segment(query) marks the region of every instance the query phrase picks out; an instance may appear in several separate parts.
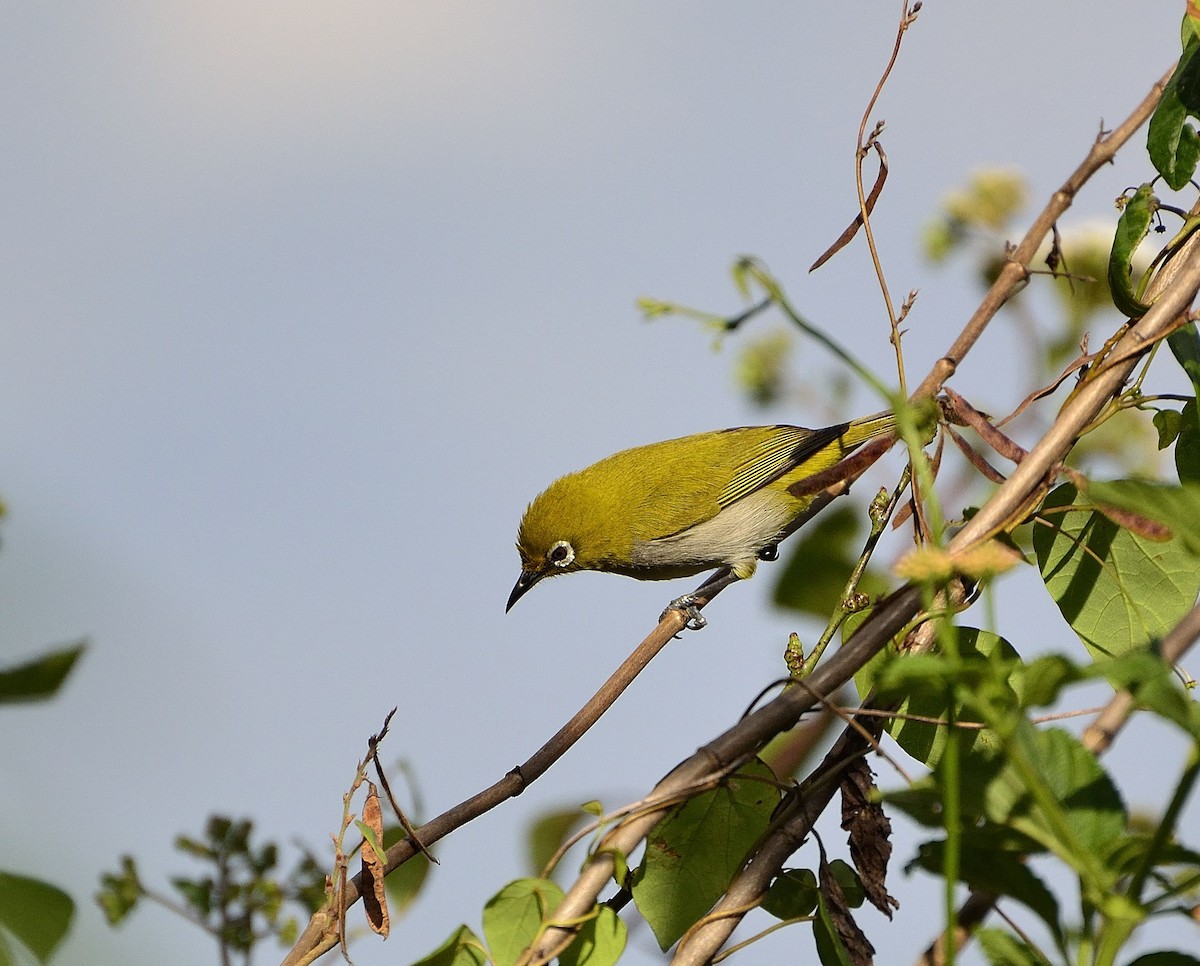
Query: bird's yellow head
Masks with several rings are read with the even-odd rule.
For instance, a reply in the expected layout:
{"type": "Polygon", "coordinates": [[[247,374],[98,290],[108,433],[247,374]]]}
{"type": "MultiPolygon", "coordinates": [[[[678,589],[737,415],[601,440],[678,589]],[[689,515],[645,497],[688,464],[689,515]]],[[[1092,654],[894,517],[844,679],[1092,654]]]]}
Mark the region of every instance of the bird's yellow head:
{"type": "Polygon", "coordinates": [[[619,523],[625,516],[618,511],[619,502],[612,488],[605,485],[605,473],[596,473],[593,467],[588,470],[562,477],[540,494],[527,508],[518,530],[517,547],[521,562],[521,573],[507,602],[506,611],[537,583],[547,577],[583,570],[610,570],[618,562],[628,560],[633,535],[619,523]]]}

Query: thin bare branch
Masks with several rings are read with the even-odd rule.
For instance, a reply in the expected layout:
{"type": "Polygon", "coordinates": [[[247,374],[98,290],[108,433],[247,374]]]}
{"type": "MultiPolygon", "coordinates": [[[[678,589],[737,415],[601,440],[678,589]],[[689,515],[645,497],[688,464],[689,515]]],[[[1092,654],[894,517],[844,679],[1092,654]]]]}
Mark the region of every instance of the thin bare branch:
{"type": "Polygon", "coordinates": [[[1111,162],[1117,151],[1150,117],[1174,68],[1155,83],[1143,100],[1125,120],[1112,131],[1097,138],[1086,158],[1055,193],[1014,250],[978,308],[945,354],[938,361],[913,394],[917,399],[935,395],[953,374],[962,360],[978,340],[996,313],[1027,279],[1030,265],[1045,237],[1072,203],[1076,194],[1098,169],[1111,162]]]}
{"type": "MultiPolygon", "coordinates": [[[[418,841],[422,850],[456,829],[520,793],[547,770],[591,727],[650,661],[684,626],[684,616],[679,610],[668,610],[654,629],[574,717],[525,762],[513,769],[498,782],[467,799],[416,829],[415,841],[412,834],[388,848],[385,876],[418,852],[418,841]]],[[[324,907],[312,916],[305,930],[283,961],[283,966],[301,966],[311,962],[337,944],[336,917],[332,908],[324,907]]],[[[360,899],[363,882],[361,874],[347,881],[342,891],[344,909],[360,899]]],[[[697,606],[702,607],[718,594],[723,585],[711,579],[697,590],[697,606]]]]}
{"type": "MultiPolygon", "coordinates": [[[[891,55],[862,115],[858,133],[858,148],[855,161],[855,181],[863,229],[881,293],[885,304],[890,330],[890,340],[893,345],[896,358],[898,382],[901,394],[907,394],[907,383],[898,318],[894,307],[877,247],[871,222],[871,210],[868,206],[863,187],[862,164],[868,147],[873,147],[879,156],[881,165],[886,169],[886,156],[877,141],[882,129],[882,123],[877,124],[869,139],[864,139],[866,126],[898,59],[903,38],[916,19],[921,3],[916,3],[910,7],[908,0],[902,0],[902,10],[891,55]]],[[[917,485],[914,478],[913,487],[917,485]]]]}

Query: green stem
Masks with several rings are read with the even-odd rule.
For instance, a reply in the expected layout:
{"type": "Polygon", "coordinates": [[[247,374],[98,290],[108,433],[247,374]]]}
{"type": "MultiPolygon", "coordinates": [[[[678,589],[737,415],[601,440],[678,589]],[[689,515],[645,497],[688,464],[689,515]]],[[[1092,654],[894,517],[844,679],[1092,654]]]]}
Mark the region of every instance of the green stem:
{"type": "Polygon", "coordinates": [[[1143,856],[1139,867],[1132,879],[1127,891],[1130,898],[1137,902],[1141,902],[1141,895],[1147,879],[1155,866],[1158,856],[1173,834],[1179,817],[1200,775],[1200,752],[1194,744],[1187,764],[1162,819],[1156,828],[1149,847],[1143,856]]]}
{"type": "MultiPolygon", "coordinates": [[[[945,915],[945,932],[943,946],[945,953],[945,966],[954,966],[957,950],[956,934],[957,916],[956,890],[961,868],[961,749],[957,724],[958,695],[953,684],[947,684],[947,741],[938,768],[940,772],[943,791],[943,813],[946,836],[943,864],[945,915]]],[[[937,630],[939,648],[944,657],[956,666],[960,659],[956,629],[950,618],[938,619],[937,630]]],[[[925,610],[932,610],[936,603],[936,588],[928,584],[924,590],[925,610]]]]}
{"type": "MultiPolygon", "coordinates": [[[[1145,908],[1142,899],[1142,892],[1163,848],[1169,841],[1176,827],[1178,819],[1200,774],[1200,750],[1193,746],[1187,765],[1177,784],[1171,800],[1126,890],[1127,899],[1145,908]]],[[[1142,922],[1142,918],[1105,916],[1100,928],[1096,961],[1097,966],[1111,966],[1134,930],[1142,922]]]]}
{"type": "Polygon", "coordinates": [[[841,597],[838,607],[811,653],[804,661],[799,676],[806,677],[812,673],[832,638],[850,613],[854,612],[851,602],[871,557],[910,480],[910,469],[906,466],[897,485],[887,503],[882,508],[873,503],[870,516],[871,525],[869,534],[841,597]]]}
{"type": "Polygon", "coordinates": [[[896,397],[879,378],[862,364],[846,349],[802,317],[791,303],[779,283],[760,261],[750,258],[742,258],[734,266],[735,279],[745,291],[745,278],[752,278],[791,321],[807,334],[820,343],[881,395],[890,404],[895,404],[896,397]]]}

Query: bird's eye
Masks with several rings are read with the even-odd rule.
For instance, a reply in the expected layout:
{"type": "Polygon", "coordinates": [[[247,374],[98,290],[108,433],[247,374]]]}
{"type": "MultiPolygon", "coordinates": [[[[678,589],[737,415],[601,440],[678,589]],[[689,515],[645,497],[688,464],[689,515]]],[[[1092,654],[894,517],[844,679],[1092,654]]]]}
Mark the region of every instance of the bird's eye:
{"type": "Polygon", "coordinates": [[[547,560],[556,567],[563,568],[569,566],[573,561],[575,557],[575,553],[573,548],[570,543],[564,540],[560,540],[551,547],[547,554],[547,560]]]}

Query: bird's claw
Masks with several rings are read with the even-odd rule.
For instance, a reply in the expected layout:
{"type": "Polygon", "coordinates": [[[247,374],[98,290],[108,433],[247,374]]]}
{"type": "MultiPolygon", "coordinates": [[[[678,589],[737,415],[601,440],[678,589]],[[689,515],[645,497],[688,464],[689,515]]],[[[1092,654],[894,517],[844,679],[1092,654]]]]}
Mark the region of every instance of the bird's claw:
{"type": "Polygon", "coordinates": [[[689,594],[672,600],[660,617],[660,621],[666,617],[671,611],[679,611],[684,618],[684,629],[696,631],[700,630],[707,626],[707,621],[702,615],[697,604],[699,599],[689,594]]]}

